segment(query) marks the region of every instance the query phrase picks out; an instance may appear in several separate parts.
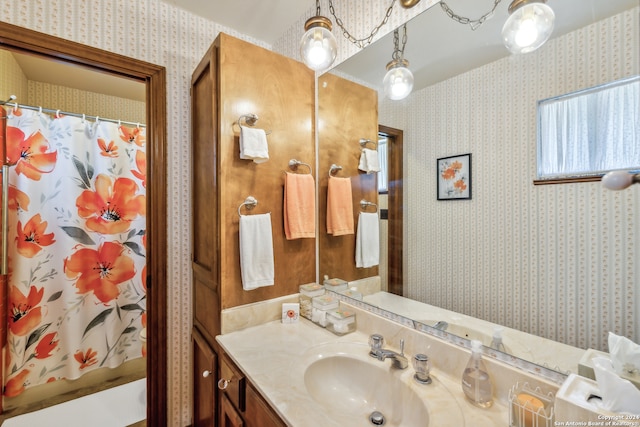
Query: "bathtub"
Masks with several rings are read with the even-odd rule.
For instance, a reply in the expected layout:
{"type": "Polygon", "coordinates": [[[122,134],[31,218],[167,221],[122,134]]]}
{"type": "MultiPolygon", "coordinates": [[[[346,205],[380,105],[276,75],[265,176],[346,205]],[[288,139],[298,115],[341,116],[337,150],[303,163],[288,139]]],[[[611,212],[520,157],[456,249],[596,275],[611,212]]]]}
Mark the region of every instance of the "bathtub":
{"type": "Polygon", "coordinates": [[[10,418],[4,421],[0,427],[18,427],[37,426],[60,427],[126,427],[146,419],[146,379],[139,380],[53,406],[44,409],[10,418]]]}

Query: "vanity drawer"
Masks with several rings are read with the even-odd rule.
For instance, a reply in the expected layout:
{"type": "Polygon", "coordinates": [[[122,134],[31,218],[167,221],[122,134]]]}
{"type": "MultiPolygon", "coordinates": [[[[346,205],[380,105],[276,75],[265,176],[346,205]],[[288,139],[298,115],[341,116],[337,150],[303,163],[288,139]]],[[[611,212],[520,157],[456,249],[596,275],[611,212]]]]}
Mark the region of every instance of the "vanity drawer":
{"type": "Polygon", "coordinates": [[[245,411],[246,401],[245,395],[246,391],[245,378],[242,373],[229,358],[225,353],[219,358],[220,362],[220,378],[218,383],[218,387],[229,399],[239,411],[243,412],[245,411]]]}

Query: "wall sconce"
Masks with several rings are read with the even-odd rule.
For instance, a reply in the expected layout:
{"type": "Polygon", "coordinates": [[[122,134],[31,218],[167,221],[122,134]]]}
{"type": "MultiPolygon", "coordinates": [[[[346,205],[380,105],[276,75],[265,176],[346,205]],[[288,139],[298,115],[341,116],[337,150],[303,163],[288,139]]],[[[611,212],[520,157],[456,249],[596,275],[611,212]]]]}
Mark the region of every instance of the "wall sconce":
{"type": "Polygon", "coordinates": [[[532,52],[544,44],[549,38],[553,30],[554,26],[555,15],[552,9],[546,4],[546,0],[513,0],[508,9],[510,15],[504,25],[502,31],[503,41],[508,50],[515,54],[532,52]]]}
{"type": "Polygon", "coordinates": [[[624,171],[613,171],[604,175],[602,179],[602,183],[604,187],[610,190],[622,190],[627,188],[633,184],[640,184],[640,174],[632,174],[628,172],[624,171]]]}
{"type": "Polygon", "coordinates": [[[310,68],[316,71],[323,71],[329,68],[333,63],[337,55],[337,42],[331,31],[333,26],[329,19],[321,15],[319,0],[316,0],[316,16],[312,17],[305,22],[305,33],[302,38],[300,44],[300,52],[303,62],[310,68]]]}
{"type": "Polygon", "coordinates": [[[387,97],[392,100],[401,100],[408,96],[411,92],[413,87],[414,79],[413,75],[408,68],[409,62],[403,58],[404,50],[407,40],[406,23],[404,26],[404,32],[402,45],[402,49],[399,48],[399,32],[396,28],[394,32],[394,51],[392,55],[392,61],[387,64],[386,69],[388,70],[384,78],[383,83],[384,91],[387,97]]]}

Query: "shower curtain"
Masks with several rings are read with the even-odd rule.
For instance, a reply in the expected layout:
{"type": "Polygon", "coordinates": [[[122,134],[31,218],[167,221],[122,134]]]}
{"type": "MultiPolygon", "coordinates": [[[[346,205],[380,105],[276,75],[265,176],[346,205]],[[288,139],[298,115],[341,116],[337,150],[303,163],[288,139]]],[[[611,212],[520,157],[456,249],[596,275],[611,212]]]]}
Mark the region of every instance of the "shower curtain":
{"type": "Polygon", "coordinates": [[[8,214],[9,264],[7,298],[7,331],[5,353],[4,395],[13,398],[29,387],[61,379],[75,379],[90,371],[103,367],[115,367],[126,361],[146,355],[145,339],[146,323],[146,240],[146,180],[145,128],[70,116],[50,115],[24,108],[7,108],[7,159],[13,165],[9,170],[8,214]]]}

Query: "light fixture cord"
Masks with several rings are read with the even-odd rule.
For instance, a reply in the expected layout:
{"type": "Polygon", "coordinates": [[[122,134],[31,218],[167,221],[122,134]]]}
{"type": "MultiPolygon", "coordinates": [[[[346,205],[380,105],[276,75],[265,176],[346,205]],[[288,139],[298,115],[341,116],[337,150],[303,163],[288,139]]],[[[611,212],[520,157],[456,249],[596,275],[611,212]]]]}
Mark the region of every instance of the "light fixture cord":
{"type": "Polygon", "coordinates": [[[385,25],[391,15],[396,0],[392,0],[386,12],[385,16],[379,24],[371,31],[370,35],[364,38],[358,39],[349,33],[349,32],[345,27],[342,20],[338,17],[336,15],[332,0],[329,0],[329,4],[330,12],[335,19],[336,23],[341,29],[345,38],[356,45],[361,49],[372,43],[373,37],[377,34],[381,27],[385,25]]]}
{"type": "Polygon", "coordinates": [[[461,24],[470,26],[472,30],[475,30],[481,26],[485,21],[489,19],[493,16],[496,9],[501,0],[494,0],[494,4],[492,9],[479,18],[475,20],[457,15],[444,1],[441,1],[440,4],[442,8],[449,17],[454,20],[461,24]]]}
{"type": "Polygon", "coordinates": [[[316,0],[316,16],[320,16],[321,14],[320,0],[316,0]]]}
{"type": "Polygon", "coordinates": [[[394,30],[394,51],[392,55],[392,59],[396,61],[401,61],[404,57],[404,52],[407,40],[407,31],[406,24],[404,24],[403,28],[402,49],[399,48],[400,41],[399,38],[399,33],[398,29],[394,30]]]}

